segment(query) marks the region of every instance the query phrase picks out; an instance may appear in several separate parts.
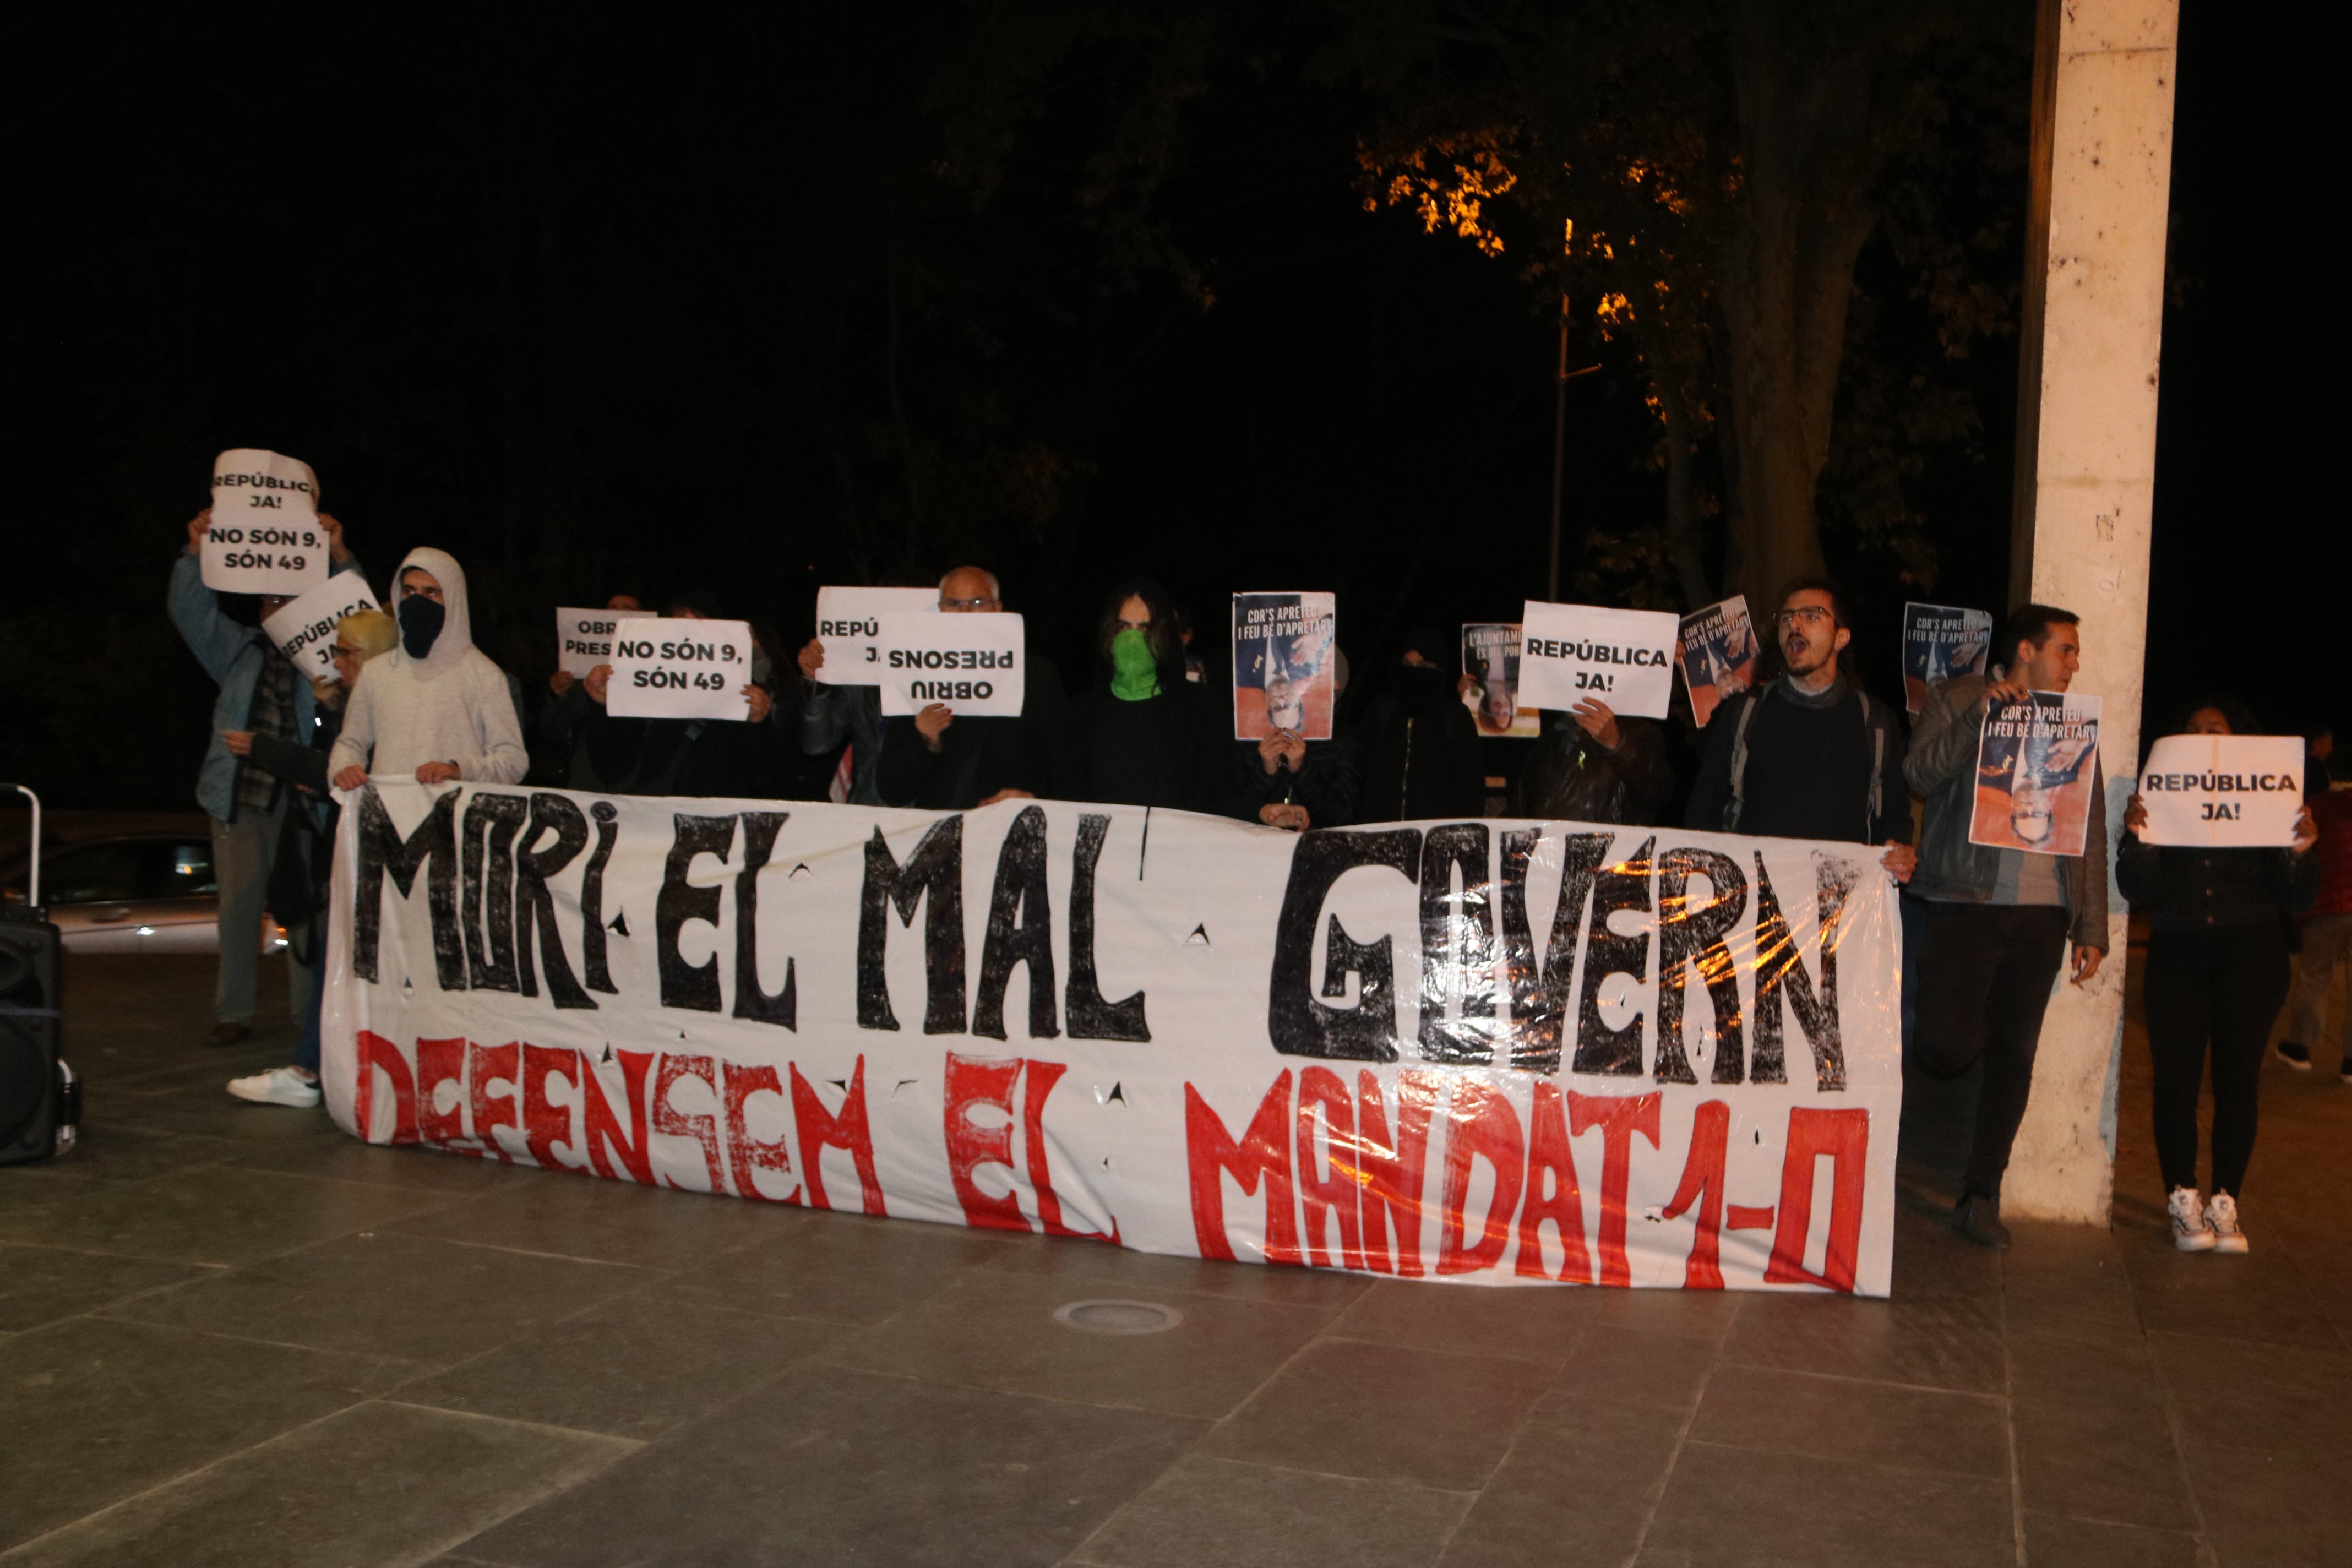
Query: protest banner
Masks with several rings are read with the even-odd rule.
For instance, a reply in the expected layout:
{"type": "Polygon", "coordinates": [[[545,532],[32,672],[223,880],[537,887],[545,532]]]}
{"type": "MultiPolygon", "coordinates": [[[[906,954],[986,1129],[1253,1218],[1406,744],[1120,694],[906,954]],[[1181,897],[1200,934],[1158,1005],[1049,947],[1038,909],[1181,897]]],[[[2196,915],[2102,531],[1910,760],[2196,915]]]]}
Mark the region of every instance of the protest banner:
{"type": "Polygon", "coordinates": [[[1900,1098],[1899,940],[1895,889],[1867,847],[1609,826],[1469,821],[1284,834],[1194,814],[1024,800],[954,814],[812,803],[617,797],[382,779],[343,796],[323,999],[325,1096],[337,1122],[362,1138],[752,1200],[1105,1241],[1146,1251],[1494,1285],[1580,1284],[1888,1292],[1900,1098]]]}
{"type": "Polygon", "coordinates": [[[561,607],[555,612],[559,647],[559,668],[577,679],[584,679],[599,665],[614,662],[613,641],[624,621],[655,618],[656,612],[640,609],[607,609],[561,607]]]}
{"type": "Polygon", "coordinates": [[[1315,592],[1257,592],[1233,595],[1233,661],[1236,740],[1262,740],[1280,730],[1311,740],[1330,739],[1336,697],[1336,602],[1333,594],[1315,592]]]}
{"type": "Polygon", "coordinates": [[[305,679],[338,681],[341,677],[331,657],[337,642],[337,626],[344,617],[362,608],[381,608],[362,574],[345,569],[263,618],[263,629],[305,679]]]}
{"type": "Polygon", "coordinates": [[[1024,617],[1012,613],[939,613],[935,607],[928,613],[887,613],[878,617],[877,669],[883,716],[911,715],[935,703],[945,703],[959,717],[1018,717],[1024,709],[1027,664],[1024,617]]]}
{"type": "Polygon", "coordinates": [[[2185,734],[2165,737],[2155,742],[2137,788],[2147,819],[2138,837],[2147,844],[2206,847],[2290,846],[2303,805],[2305,742],[2299,737],[2185,734]]]}
{"type": "Polygon", "coordinates": [[[1993,630],[1993,616],[1988,611],[1906,601],[1904,611],[1903,659],[1907,710],[1920,712],[1929,687],[1958,677],[1986,674],[1993,630]]]}
{"type": "Polygon", "coordinates": [[[1706,728],[1720,701],[1752,686],[1758,670],[1759,649],[1744,595],[1735,596],[1682,616],[1678,625],[1680,661],[1697,727],[1706,728]]]}
{"type": "Polygon", "coordinates": [[[749,721],[751,707],[744,689],[751,682],[751,635],[747,622],[655,616],[630,619],[615,632],[605,701],[606,712],[614,717],[749,721]]]}
{"type": "Polygon", "coordinates": [[[822,643],[824,660],[819,679],[832,685],[880,685],[880,617],[887,615],[938,613],[939,592],[929,587],[820,587],[817,599],[816,635],[822,643]]]}
{"type": "Polygon", "coordinates": [[[1990,706],[1981,730],[1969,838],[1971,844],[2063,856],[2082,855],[2086,842],[2089,805],[2095,781],[2101,698],[2036,691],[2026,701],[1990,706]]]}
{"type": "Polygon", "coordinates": [[[201,580],[218,592],[296,596],[324,583],[331,574],[331,541],[318,521],[315,478],[307,465],[276,453],[253,449],[231,449],[217,456],[212,484],[211,520],[200,550],[201,580]]]}
{"type": "Polygon", "coordinates": [[[1477,685],[1463,696],[1472,712],[1480,736],[1535,737],[1540,733],[1540,711],[1517,706],[1520,626],[1513,623],[1472,623],[1462,626],[1462,657],[1465,670],[1477,685]]]}
{"type": "Polygon", "coordinates": [[[1675,650],[1680,631],[1675,614],[1528,601],[1523,607],[1519,699],[1523,706],[1565,711],[1595,698],[1618,714],[1664,719],[1671,698],[1675,650]]]}

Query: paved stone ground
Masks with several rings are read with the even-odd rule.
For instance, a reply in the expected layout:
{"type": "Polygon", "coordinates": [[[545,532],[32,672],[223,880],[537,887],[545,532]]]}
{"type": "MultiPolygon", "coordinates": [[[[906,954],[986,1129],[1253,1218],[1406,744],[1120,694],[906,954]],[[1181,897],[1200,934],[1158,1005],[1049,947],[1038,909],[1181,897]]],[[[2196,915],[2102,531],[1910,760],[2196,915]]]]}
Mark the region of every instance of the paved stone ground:
{"type": "Polygon", "coordinates": [[[2137,1030],[2127,1053],[2115,1231],[2025,1227],[2006,1258],[1970,1250],[1940,1229],[1963,1089],[1923,1085],[1910,1099],[1893,1300],[1456,1289],[1144,1257],[1097,1247],[770,1208],[354,1144],[316,1115],[233,1103],[221,1080],[283,1058],[283,1025],[247,1052],[199,1050],[210,985],[205,960],[79,963],[70,970],[71,1045],[95,1108],[86,1149],[52,1167],[0,1172],[0,1539],[6,1563],[887,1564],[2307,1564],[2352,1563],[2352,1268],[2343,1203],[2352,1160],[2352,1088],[2272,1063],[2243,1259],[2175,1255],[2163,1236],[2137,1030]],[[1047,1316],[1059,1302],[1110,1294],[1179,1307],[1182,1327],[1151,1338],[1083,1337],[1047,1316]]]}

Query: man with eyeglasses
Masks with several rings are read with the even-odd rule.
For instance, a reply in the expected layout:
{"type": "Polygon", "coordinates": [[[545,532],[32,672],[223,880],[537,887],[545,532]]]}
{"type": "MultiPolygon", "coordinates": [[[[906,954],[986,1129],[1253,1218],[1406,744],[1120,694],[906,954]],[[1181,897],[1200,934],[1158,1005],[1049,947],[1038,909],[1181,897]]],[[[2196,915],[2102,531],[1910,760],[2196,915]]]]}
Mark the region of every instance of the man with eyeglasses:
{"type": "MultiPolygon", "coordinates": [[[[1915,1052],[1921,1066],[1942,1077],[1985,1063],[1972,1150],[1953,1222],[1958,1234],[1980,1246],[2006,1248],[2011,1239],[1999,1214],[2001,1181],[2028,1102],[2043,1014],[2071,943],[2073,984],[2086,986],[2098,973],[2107,947],[2107,842],[2104,795],[2094,756],[2084,853],[2069,857],[1971,844],[1980,736],[1989,709],[2024,700],[2032,692],[2065,693],[2080,666],[2080,619],[2071,611],[2029,604],[2011,612],[1993,642],[1991,676],[1968,676],[1930,686],[1916,721],[1906,771],[1909,785],[1927,799],[1921,867],[1911,891],[1925,901],[1927,919],[1919,949],[1915,1052]]],[[[2046,767],[2080,769],[2079,754],[2046,767]]]]}
{"type": "MultiPolygon", "coordinates": [[[[965,810],[1007,799],[1061,795],[1066,771],[1065,694],[1055,667],[1031,649],[1027,649],[1023,712],[1017,717],[957,717],[949,703],[931,703],[911,717],[887,721],[876,776],[879,795],[888,805],[941,810],[965,810]]],[[[943,614],[1002,613],[1001,588],[993,574],[975,566],[961,566],[940,579],[939,608],[943,614]]]]}
{"type": "MultiPolygon", "coordinates": [[[[202,1043],[214,1047],[230,1047],[250,1038],[268,885],[289,806],[288,786],[231,752],[226,735],[256,732],[305,747],[315,736],[319,717],[312,689],[261,628],[227,614],[219,594],[202,582],[200,555],[213,514],[208,507],[187,523],[185,549],[173,564],[168,597],[169,615],[196,659],[219,688],[213,713],[213,732],[200,768],[195,796],[212,819],[219,954],[215,1024],[202,1043]]],[[[311,972],[289,953],[289,1014],[299,1026],[307,1011],[311,972]]],[[[358,570],[337,519],[320,512],[333,571],[358,570]]],[[[267,595],[257,600],[260,617],[274,614],[290,600],[267,595]]]]}
{"type": "Polygon", "coordinates": [[[1916,863],[1897,708],[1865,693],[1841,667],[1853,636],[1838,588],[1827,579],[1812,578],[1790,585],[1773,619],[1782,670],[1774,680],[1724,700],[1707,728],[1700,767],[1685,812],[1685,826],[1702,830],[1882,845],[1881,864],[1898,883],[1908,879],[1916,863]]]}

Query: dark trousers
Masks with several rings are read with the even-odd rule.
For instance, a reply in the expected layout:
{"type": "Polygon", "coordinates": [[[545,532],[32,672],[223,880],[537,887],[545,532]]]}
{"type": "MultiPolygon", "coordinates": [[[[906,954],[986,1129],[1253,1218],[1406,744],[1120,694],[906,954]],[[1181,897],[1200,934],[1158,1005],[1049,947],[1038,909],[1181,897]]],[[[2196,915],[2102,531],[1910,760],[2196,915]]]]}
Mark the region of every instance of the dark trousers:
{"type": "Polygon", "coordinates": [[[1997,1195],[2029,1098],[2043,1014],[2065,951],[2070,916],[2062,907],[1931,903],[1918,958],[1915,1046],[1917,1063],[1937,1076],[1956,1077],[1982,1058],[1985,1068],[1966,1184],[1968,1192],[1997,1195]]]}
{"type": "Polygon", "coordinates": [[[2214,1107],[2211,1141],[2211,1190],[2239,1194],[2255,1141],[2259,1080],[2269,1036],[2290,984],[2290,963],[2282,926],[2273,920],[2258,924],[2193,931],[2158,931],[2151,933],[2145,979],[2145,1006],[2153,1068],[2155,1138],[2166,1187],[2197,1187],[2198,1102],[2210,1046],[2214,1107]]]}

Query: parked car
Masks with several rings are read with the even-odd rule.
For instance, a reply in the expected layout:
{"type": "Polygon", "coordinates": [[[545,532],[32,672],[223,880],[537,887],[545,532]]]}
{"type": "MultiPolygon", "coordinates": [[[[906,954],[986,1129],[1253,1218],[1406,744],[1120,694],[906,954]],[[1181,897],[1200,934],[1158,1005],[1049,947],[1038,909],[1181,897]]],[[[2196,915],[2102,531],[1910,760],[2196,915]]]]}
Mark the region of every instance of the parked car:
{"type": "MultiPolygon", "coordinates": [[[[79,953],[217,952],[217,889],[209,835],[150,833],[90,840],[47,849],[42,858],[42,898],[68,951],[79,953]]],[[[9,871],[0,899],[16,904],[26,898],[26,871],[21,857],[9,871]]],[[[285,950],[285,931],[266,919],[259,943],[264,955],[285,950]]]]}

